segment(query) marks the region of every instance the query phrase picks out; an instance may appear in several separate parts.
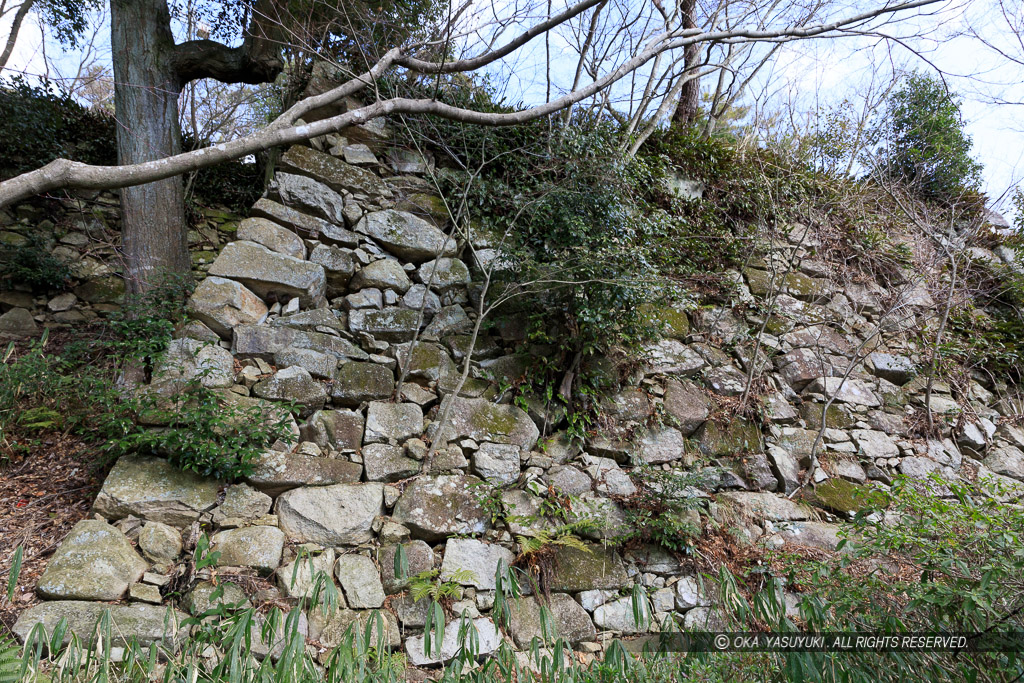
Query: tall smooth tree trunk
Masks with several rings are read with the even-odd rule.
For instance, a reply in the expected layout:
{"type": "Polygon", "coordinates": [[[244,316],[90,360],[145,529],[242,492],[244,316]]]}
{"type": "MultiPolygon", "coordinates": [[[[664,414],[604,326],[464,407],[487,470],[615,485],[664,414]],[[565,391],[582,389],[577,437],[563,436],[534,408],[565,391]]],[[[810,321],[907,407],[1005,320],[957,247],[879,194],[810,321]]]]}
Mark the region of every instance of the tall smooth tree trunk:
{"type": "MultiPolygon", "coordinates": [[[[677,106],[672,118],[672,126],[687,127],[695,122],[699,106],[700,86],[700,78],[693,77],[683,84],[677,106]]],[[[685,75],[692,76],[699,66],[700,54],[700,45],[696,43],[684,47],[684,55],[685,75]]],[[[696,28],[696,0],[682,0],[683,27],[687,29],[696,28]]]]}
{"type": "MultiPolygon", "coordinates": [[[[178,113],[178,99],[181,87],[173,62],[174,44],[166,1],[162,0],[112,0],[110,4],[118,152],[119,164],[133,164],[171,156],[181,151],[181,134],[178,113]]],[[[191,262],[188,250],[182,177],[175,177],[121,190],[122,222],[122,240],[126,266],[126,284],[129,294],[137,294],[150,289],[168,275],[190,278],[191,262]]]]}

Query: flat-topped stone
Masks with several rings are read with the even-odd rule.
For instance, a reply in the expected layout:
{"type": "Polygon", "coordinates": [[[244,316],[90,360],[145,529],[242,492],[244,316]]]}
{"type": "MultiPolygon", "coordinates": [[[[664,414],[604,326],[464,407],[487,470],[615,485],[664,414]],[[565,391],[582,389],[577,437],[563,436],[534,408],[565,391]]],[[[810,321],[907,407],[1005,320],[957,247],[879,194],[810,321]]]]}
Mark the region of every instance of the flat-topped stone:
{"type": "Polygon", "coordinates": [[[422,263],[441,256],[454,256],[457,248],[456,241],[447,237],[441,230],[421,218],[407,212],[389,209],[366,214],[355,227],[355,231],[370,237],[396,256],[415,263],[422,263]]]}
{"type": "Polygon", "coordinates": [[[286,170],[309,177],[327,186],[336,192],[343,192],[375,198],[390,198],[392,193],[386,182],[373,173],[347,163],[333,156],[319,152],[309,147],[293,145],[280,158],[281,167],[286,170]]]}
{"type": "Polygon", "coordinates": [[[191,316],[202,322],[224,339],[230,339],[232,327],[244,324],[261,324],[266,318],[268,309],[262,300],[254,293],[240,283],[229,279],[213,276],[209,276],[198,284],[188,303],[188,311],[191,316]]]}
{"type": "Polygon", "coordinates": [[[262,245],[275,252],[299,259],[304,259],[306,255],[306,249],[302,240],[295,232],[268,219],[259,217],[252,217],[241,220],[236,235],[239,240],[251,241],[262,245]]]}
{"type": "Polygon", "coordinates": [[[323,266],[275,252],[255,242],[238,241],[227,244],[208,271],[212,275],[237,280],[261,297],[273,294],[283,297],[299,297],[301,306],[311,307],[324,296],[326,288],[326,276],[323,266]]]}
{"type": "Polygon", "coordinates": [[[301,236],[313,240],[318,240],[323,243],[349,247],[357,247],[360,239],[355,233],[329,221],[306,214],[284,205],[265,198],[260,198],[250,210],[250,216],[266,218],[291,229],[301,236]]]}
{"type": "Polygon", "coordinates": [[[311,542],[325,546],[358,545],[373,540],[372,526],[374,518],[382,512],[383,502],[383,484],[378,483],[359,484],[296,488],[283,494],[277,500],[275,508],[282,529],[292,541],[311,542]]]}
{"type": "Polygon", "coordinates": [[[21,642],[25,641],[37,624],[41,624],[49,637],[62,619],[66,621],[67,629],[63,641],[65,645],[71,641],[72,635],[76,635],[85,643],[93,642],[97,624],[105,609],[110,611],[113,640],[112,645],[123,648],[130,639],[144,647],[154,645],[173,652],[179,648],[188,633],[188,627],[182,625],[188,616],[183,613],[163,606],[137,603],[126,605],[110,605],[98,602],[69,600],[60,600],[40,603],[29,608],[20,615],[12,630],[21,642]]]}
{"type": "Polygon", "coordinates": [[[198,518],[201,513],[217,505],[218,481],[178,469],[164,459],[147,456],[122,456],[109,474],[93,506],[93,511],[111,520],[120,519],[129,515],[180,527],[186,526],[198,518]]]}
{"type": "Polygon", "coordinates": [[[137,582],[149,565],[139,556],[123,533],[107,523],[96,520],[82,520],[75,525],[65,538],[49,562],[37,585],[39,595],[48,599],[59,599],[112,601],[121,599],[131,584],[137,582]]]}

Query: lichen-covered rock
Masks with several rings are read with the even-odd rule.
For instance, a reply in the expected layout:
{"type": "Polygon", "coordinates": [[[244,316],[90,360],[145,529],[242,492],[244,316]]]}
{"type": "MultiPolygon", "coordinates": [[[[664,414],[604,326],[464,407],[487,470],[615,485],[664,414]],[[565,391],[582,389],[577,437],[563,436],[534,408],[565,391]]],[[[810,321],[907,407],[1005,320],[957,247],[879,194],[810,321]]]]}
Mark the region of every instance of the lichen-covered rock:
{"type": "MultiPolygon", "coordinates": [[[[454,619],[447,624],[444,631],[440,652],[440,657],[433,657],[433,652],[425,653],[425,639],[423,635],[414,636],[406,640],[405,648],[409,663],[415,666],[423,666],[442,663],[451,660],[462,648],[462,642],[459,636],[463,627],[461,623],[463,619],[454,619]]],[[[491,619],[481,618],[471,619],[471,626],[476,630],[477,655],[483,657],[497,650],[503,639],[491,619]]]]}
{"type": "Polygon", "coordinates": [[[409,586],[409,578],[434,568],[434,553],[428,544],[421,540],[417,540],[401,544],[406,558],[407,566],[406,578],[401,579],[395,574],[394,563],[398,545],[389,545],[381,547],[380,558],[382,584],[386,593],[390,595],[403,590],[409,586]]]}
{"type": "Polygon", "coordinates": [[[992,449],[983,461],[984,465],[991,471],[1024,482],[1024,452],[1010,445],[1004,445],[997,448],[992,449]]]}
{"type": "Polygon", "coordinates": [[[453,256],[456,251],[456,241],[428,222],[410,213],[390,209],[366,214],[355,227],[356,231],[372,238],[393,254],[405,260],[417,263],[422,263],[441,256],[453,256]]]}
{"type": "Polygon", "coordinates": [[[644,633],[652,630],[653,622],[649,617],[644,623],[637,623],[635,619],[635,612],[632,597],[624,597],[606,603],[596,608],[593,616],[595,625],[603,629],[628,634],[644,633]]]}
{"type": "Polygon", "coordinates": [[[357,545],[370,541],[373,537],[372,526],[374,518],[382,512],[383,502],[383,484],[377,483],[356,484],[298,488],[286,492],[278,497],[275,506],[281,528],[291,540],[316,543],[326,547],[346,545],[357,545]]]}
{"type": "MultiPolygon", "coordinates": [[[[341,333],[346,329],[345,318],[341,318],[328,308],[320,308],[287,315],[280,316],[273,321],[271,325],[289,327],[309,332],[313,332],[320,328],[327,328],[341,333]]],[[[326,336],[334,336],[329,334],[326,336]]]]}
{"type": "Polygon", "coordinates": [[[227,518],[245,521],[249,521],[257,519],[268,513],[273,502],[270,496],[245,484],[235,484],[226,489],[224,501],[215,509],[214,520],[227,518]]]}
{"type": "Polygon", "coordinates": [[[416,311],[402,308],[386,308],[382,310],[372,310],[364,309],[354,310],[349,313],[349,328],[354,333],[363,332],[372,336],[377,339],[390,342],[407,342],[412,340],[418,328],[418,315],[416,311]]]}
{"type": "Polygon", "coordinates": [[[268,526],[250,526],[220,531],[212,536],[211,550],[220,553],[217,563],[218,566],[230,566],[251,567],[264,574],[268,574],[279,567],[286,534],[276,527],[268,526]]]}
{"type": "Polygon", "coordinates": [[[196,288],[189,300],[188,307],[189,314],[204,323],[221,337],[227,339],[231,339],[231,331],[235,326],[245,324],[261,324],[265,319],[269,310],[258,296],[238,282],[214,276],[207,276],[196,288]]]}
{"type": "Polygon", "coordinates": [[[336,192],[345,192],[377,199],[391,198],[392,193],[386,182],[373,173],[349,164],[331,155],[325,154],[306,146],[294,145],[281,156],[280,163],[282,168],[314,179],[326,185],[336,192]]]}
{"type": "Polygon", "coordinates": [[[366,360],[369,355],[349,341],[333,335],[294,329],[284,326],[240,325],[233,329],[232,351],[236,356],[244,358],[260,358],[271,362],[275,353],[290,348],[306,348],[332,354],[341,359],[366,360]]]}
{"type": "Polygon", "coordinates": [[[350,407],[356,407],[365,402],[389,398],[394,393],[395,381],[393,372],[384,366],[371,363],[348,362],[343,364],[338,368],[335,381],[331,386],[331,394],[333,402],[338,405],[350,407]]]}
{"type": "Polygon", "coordinates": [[[346,250],[333,245],[320,244],[315,247],[308,258],[310,262],[322,266],[326,276],[326,295],[330,298],[341,296],[347,293],[349,283],[355,271],[355,262],[351,253],[346,250]]]}
{"type": "Polygon", "coordinates": [[[317,578],[322,571],[328,578],[332,575],[336,557],[333,549],[328,548],[319,553],[311,555],[303,555],[291,562],[281,567],[276,573],[278,585],[286,597],[293,598],[312,598],[315,591],[317,578]]]}
{"type": "Polygon", "coordinates": [[[561,545],[554,550],[554,570],[549,587],[553,591],[568,592],[573,593],[581,591],[597,589],[618,589],[628,585],[631,581],[624,567],[621,556],[612,548],[599,545],[589,545],[585,550],[561,545]]]}
{"type": "Polygon", "coordinates": [[[284,204],[337,225],[345,225],[344,198],[326,185],[315,179],[291,173],[276,172],[272,188],[276,190],[284,204]]]}
{"type": "Polygon", "coordinates": [[[40,331],[31,313],[26,308],[12,308],[0,317],[0,334],[5,334],[18,337],[26,337],[33,336],[40,331]]]}
{"type": "Polygon", "coordinates": [[[250,210],[250,215],[256,217],[263,217],[294,230],[298,235],[313,240],[318,240],[325,244],[332,244],[347,247],[357,247],[360,239],[356,234],[344,228],[342,224],[335,224],[323,219],[306,214],[268,199],[261,197],[250,210]]]}
{"type": "Polygon", "coordinates": [[[644,430],[637,448],[637,453],[640,459],[648,464],[659,464],[683,459],[686,454],[685,440],[680,431],[671,427],[660,427],[662,428],[644,430]]]}
{"type": "Polygon", "coordinates": [[[396,442],[401,443],[412,437],[421,435],[423,431],[423,411],[416,403],[391,403],[374,401],[369,404],[367,415],[363,440],[365,444],[396,442]]]}
{"type": "Polygon", "coordinates": [[[452,538],[447,541],[441,571],[441,580],[452,580],[459,570],[470,572],[472,576],[460,583],[484,590],[494,590],[496,586],[496,574],[500,563],[508,570],[515,558],[511,551],[499,545],[487,543],[473,539],[464,539],[452,538]]]}
{"type": "Polygon", "coordinates": [[[792,521],[804,521],[811,518],[811,512],[807,507],[782,496],[770,493],[750,492],[730,492],[719,494],[719,502],[727,502],[733,505],[748,518],[754,520],[767,520],[775,522],[792,521]]]}
{"type": "Polygon", "coordinates": [[[256,383],[251,390],[258,397],[268,400],[291,401],[303,406],[310,412],[322,408],[327,399],[327,392],[323,385],[313,379],[308,370],[300,366],[294,365],[278,371],[272,376],[256,383]]]}
{"type": "Polygon", "coordinates": [[[182,625],[187,615],[164,606],[135,603],[128,605],[109,605],[98,602],[70,600],[59,600],[37,604],[22,612],[12,630],[23,643],[37,624],[42,624],[48,636],[52,635],[56,626],[62,619],[66,621],[67,627],[63,643],[68,644],[74,634],[87,645],[93,642],[97,624],[105,609],[110,611],[113,641],[109,644],[123,648],[131,639],[144,648],[156,644],[160,649],[175,652],[188,635],[188,627],[182,625]]]}
{"type": "MultiPolygon", "coordinates": [[[[457,397],[448,397],[445,402],[452,401],[448,424],[439,438],[449,441],[461,438],[469,438],[481,443],[486,442],[513,444],[525,451],[532,450],[539,436],[539,430],[528,414],[516,406],[495,404],[483,399],[472,399],[457,397]]],[[[444,412],[444,404],[439,413],[444,412]]]]}
{"type": "Polygon", "coordinates": [[[363,446],[362,453],[367,481],[394,482],[407,478],[420,472],[421,466],[419,462],[405,455],[405,450],[400,446],[396,446],[383,443],[371,443],[363,446]]]}
{"type": "Polygon", "coordinates": [[[336,450],[345,451],[353,451],[358,450],[362,442],[362,437],[364,429],[364,418],[360,412],[348,410],[323,410],[315,412],[300,429],[302,440],[315,442],[322,448],[331,447],[336,450]]]}
{"type": "Polygon", "coordinates": [[[712,420],[706,421],[694,436],[699,442],[699,450],[708,457],[721,457],[737,455],[743,453],[761,453],[763,449],[760,431],[755,423],[741,418],[736,418],[725,424],[721,424],[712,420]]]}
{"type": "Polygon", "coordinates": [[[495,444],[490,442],[481,444],[479,449],[474,453],[472,458],[473,472],[489,483],[496,484],[508,484],[514,482],[519,476],[521,467],[520,463],[521,453],[519,446],[512,444],[495,444]]]}
{"type": "Polygon", "coordinates": [[[232,386],[234,382],[234,359],[229,351],[217,345],[185,338],[172,340],[153,372],[154,384],[161,386],[170,385],[177,386],[193,381],[197,381],[206,388],[224,388],[232,386]]]}
{"type": "Polygon", "coordinates": [[[336,484],[356,483],[361,479],[363,466],[347,460],[276,451],[265,451],[253,466],[253,471],[245,478],[247,482],[256,488],[270,495],[276,495],[301,486],[326,486],[336,484]]]}
{"type": "Polygon", "coordinates": [[[365,555],[347,554],[338,556],[335,567],[335,574],[344,592],[349,607],[360,609],[368,609],[381,607],[386,597],[382,586],[379,572],[371,559],[365,555]]]}
{"type": "Polygon", "coordinates": [[[465,264],[459,259],[446,257],[432,260],[422,264],[416,272],[416,279],[421,283],[436,291],[445,292],[457,287],[469,285],[471,280],[469,271],[465,264]]]}
{"type": "Polygon", "coordinates": [[[711,403],[709,398],[696,386],[688,382],[680,382],[672,380],[666,382],[664,402],[665,412],[674,419],[677,426],[683,436],[690,436],[706,421],[710,412],[711,403]]]}
{"type": "Polygon", "coordinates": [[[329,649],[337,647],[350,632],[365,634],[368,626],[370,630],[370,646],[376,648],[380,642],[381,649],[391,650],[396,649],[401,645],[401,636],[394,615],[386,610],[356,610],[342,609],[337,611],[323,629],[319,639],[322,646],[329,649]]]}
{"type": "Polygon", "coordinates": [[[238,239],[254,242],[262,245],[275,252],[299,259],[306,259],[306,248],[301,238],[294,232],[265,218],[254,217],[244,219],[239,223],[236,235],[238,239]]]}
{"type": "Polygon", "coordinates": [[[93,511],[111,520],[119,519],[130,515],[179,527],[187,526],[197,519],[201,513],[217,505],[218,483],[214,480],[178,469],[164,459],[144,456],[122,456],[109,474],[93,506],[93,511]]]}
{"type": "MultiPolygon", "coordinates": [[[[564,638],[574,645],[581,642],[593,640],[596,636],[596,630],[587,611],[569,595],[562,593],[555,593],[550,596],[550,601],[545,605],[550,611],[558,638],[564,638]]],[[[525,597],[510,601],[510,631],[517,647],[525,650],[529,648],[534,638],[544,638],[540,615],[540,605],[536,597],[525,597]]]]}
{"type": "Polygon", "coordinates": [[[889,381],[899,386],[906,384],[916,375],[916,366],[908,357],[899,355],[877,352],[873,352],[866,358],[866,365],[873,374],[889,381]]]}
{"type": "Polygon", "coordinates": [[[372,288],[383,290],[390,289],[402,294],[408,291],[413,284],[400,262],[395,259],[386,258],[374,261],[360,269],[354,276],[349,287],[354,291],[372,288]]]}
{"type": "Polygon", "coordinates": [[[173,527],[159,522],[146,522],[139,534],[138,545],[146,558],[153,562],[160,563],[172,562],[181,554],[183,546],[180,532],[173,527]]]}
{"type": "Polygon", "coordinates": [[[836,401],[857,405],[872,407],[880,406],[881,402],[876,395],[869,384],[863,380],[852,378],[830,377],[819,377],[810,383],[804,391],[808,393],[817,393],[829,397],[834,397],[836,401]]]}
{"type": "Polygon", "coordinates": [[[252,606],[244,591],[236,584],[225,580],[216,584],[209,581],[200,581],[184,597],[182,601],[182,607],[188,610],[192,615],[197,616],[212,609],[222,607],[229,610],[247,609],[252,606]],[[215,599],[214,594],[218,594],[215,599]]]}
{"type": "Polygon", "coordinates": [[[446,351],[440,345],[423,341],[419,341],[414,344],[396,344],[391,349],[400,369],[407,368],[407,380],[421,380],[427,382],[438,381],[454,377],[458,374],[455,365],[446,351]]]}
{"type": "Polygon", "coordinates": [[[121,599],[131,584],[139,580],[148,567],[147,563],[139,556],[123,533],[105,522],[94,520],[82,520],[75,525],[65,538],[49,562],[37,585],[37,593],[46,599],[59,600],[87,600],[112,601],[121,599]]]}
{"type": "Polygon", "coordinates": [[[645,352],[649,362],[649,372],[656,374],[691,376],[700,372],[708,363],[693,349],[676,339],[664,339],[646,347],[645,352]]]}
{"type": "Polygon", "coordinates": [[[414,537],[430,541],[437,541],[451,535],[463,535],[481,534],[489,528],[489,518],[478,501],[477,497],[480,480],[472,476],[444,475],[422,477],[411,481],[396,504],[393,514],[395,521],[408,527],[414,537]]]}
{"type": "Polygon", "coordinates": [[[899,448],[893,439],[882,431],[855,429],[850,434],[860,453],[865,457],[873,460],[879,458],[890,458],[899,456],[899,448]]]}
{"type": "Polygon", "coordinates": [[[309,349],[288,348],[274,354],[274,362],[278,368],[283,369],[295,366],[305,369],[311,376],[323,379],[333,379],[337,371],[339,361],[338,356],[309,349]]]}
{"type": "Polygon", "coordinates": [[[323,266],[275,252],[257,243],[245,241],[238,241],[227,244],[210,268],[209,274],[239,281],[258,295],[265,298],[272,293],[282,298],[299,297],[301,305],[308,307],[315,305],[324,295],[326,290],[326,276],[323,266]]]}

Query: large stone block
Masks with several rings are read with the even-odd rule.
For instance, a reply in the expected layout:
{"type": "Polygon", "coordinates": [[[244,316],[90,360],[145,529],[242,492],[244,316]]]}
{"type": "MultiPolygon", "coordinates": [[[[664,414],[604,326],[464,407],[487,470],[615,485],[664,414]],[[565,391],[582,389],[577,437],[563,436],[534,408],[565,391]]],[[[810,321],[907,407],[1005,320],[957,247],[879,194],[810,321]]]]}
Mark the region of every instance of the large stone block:
{"type": "Polygon", "coordinates": [[[299,259],[304,259],[306,255],[306,248],[301,238],[294,232],[265,218],[254,217],[243,219],[239,224],[236,237],[240,240],[251,241],[262,245],[275,252],[299,259]]]}
{"type": "Polygon", "coordinates": [[[204,512],[216,506],[219,487],[217,481],[178,469],[164,459],[145,456],[125,456],[120,458],[107,477],[93,506],[93,511],[111,520],[120,519],[129,515],[180,527],[189,525],[204,512]]]}
{"type": "Polygon", "coordinates": [[[139,556],[123,533],[105,522],[94,520],[82,520],[75,525],[65,538],[49,562],[37,585],[37,591],[43,598],[61,600],[83,600],[114,601],[122,598],[130,585],[139,580],[148,567],[147,563],[139,556]]]}
{"type": "Polygon", "coordinates": [[[261,324],[265,319],[269,310],[258,296],[238,282],[214,276],[207,276],[196,288],[189,300],[188,309],[191,316],[203,322],[221,337],[227,339],[231,339],[231,331],[235,326],[245,324],[261,324]]]}
{"type": "Polygon", "coordinates": [[[430,223],[410,213],[393,210],[386,210],[366,214],[355,227],[355,231],[372,238],[393,254],[403,259],[417,263],[422,263],[441,256],[454,256],[457,247],[456,242],[430,223]]]}
{"type": "Polygon", "coordinates": [[[409,309],[395,308],[387,308],[382,310],[368,310],[364,309],[354,310],[349,313],[349,322],[350,330],[354,333],[364,332],[380,340],[398,343],[411,341],[418,329],[419,318],[417,312],[409,309]]]}
{"type": "Polygon", "coordinates": [[[345,192],[377,199],[391,198],[392,193],[386,182],[371,172],[351,165],[333,156],[319,152],[309,147],[294,145],[281,156],[280,163],[283,169],[312,178],[326,185],[336,192],[345,192]]]}
{"type": "Polygon", "coordinates": [[[303,237],[313,240],[318,240],[323,243],[348,247],[357,247],[360,239],[356,234],[340,226],[323,219],[308,215],[268,199],[262,198],[250,209],[250,215],[256,217],[264,217],[291,229],[303,237]]]}
{"type": "Polygon", "coordinates": [[[445,476],[423,477],[411,481],[396,504],[393,515],[396,521],[408,527],[414,536],[429,541],[437,541],[451,535],[462,534],[481,534],[489,527],[489,518],[477,500],[479,481],[475,476],[445,476]]]}
{"type": "Polygon", "coordinates": [[[365,402],[389,398],[394,393],[395,381],[393,372],[384,366],[371,363],[345,362],[338,368],[335,381],[331,387],[332,400],[335,404],[348,407],[356,407],[365,402]]]}
{"type": "Polygon", "coordinates": [[[237,280],[263,298],[273,294],[282,298],[299,297],[301,305],[308,307],[315,305],[324,295],[326,290],[326,276],[324,268],[320,265],[274,252],[255,242],[240,241],[229,243],[210,267],[211,275],[237,280]]]}
{"type": "Polygon", "coordinates": [[[459,582],[463,584],[483,590],[494,590],[496,586],[496,573],[501,563],[507,571],[516,557],[509,549],[496,544],[487,543],[473,539],[464,539],[452,538],[447,541],[441,571],[441,580],[452,580],[460,570],[472,574],[468,579],[459,582]]]}
{"type": "Polygon", "coordinates": [[[374,518],[383,511],[383,484],[377,483],[360,484],[297,488],[282,494],[277,500],[275,509],[278,515],[281,528],[292,541],[316,543],[325,546],[358,545],[370,541],[373,537],[372,525],[374,518]]]}
{"type": "Polygon", "coordinates": [[[111,605],[89,601],[62,600],[40,603],[22,612],[12,630],[23,643],[37,624],[42,624],[48,636],[52,635],[57,624],[63,619],[68,624],[63,643],[68,644],[74,634],[87,644],[95,642],[95,630],[98,622],[105,609],[110,611],[113,640],[110,644],[117,647],[124,647],[130,639],[143,647],[154,645],[171,652],[176,651],[188,634],[189,628],[182,625],[187,615],[164,606],[135,603],[128,605],[111,605]]]}
{"type": "Polygon", "coordinates": [[[266,451],[254,464],[253,471],[245,478],[248,483],[267,494],[274,495],[303,486],[326,486],[336,484],[358,483],[362,474],[362,465],[341,459],[311,456],[297,453],[285,453],[278,451],[266,451]]]}
{"type": "MultiPolygon", "coordinates": [[[[555,593],[550,596],[550,601],[545,605],[550,611],[558,638],[564,638],[574,645],[581,642],[593,640],[596,636],[596,630],[586,610],[569,595],[562,593],[555,593]]],[[[524,650],[529,648],[534,638],[544,639],[540,613],[541,605],[536,597],[524,597],[510,602],[510,631],[517,646],[524,650]]]]}
{"type": "MultiPolygon", "coordinates": [[[[483,399],[472,399],[457,397],[448,397],[445,403],[452,401],[448,422],[440,438],[450,441],[460,438],[469,438],[479,442],[514,444],[524,451],[528,451],[534,447],[539,436],[539,429],[526,412],[515,406],[495,404],[483,399]]],[[[439,414],[444,412],[443,404],[439,414]]]]}

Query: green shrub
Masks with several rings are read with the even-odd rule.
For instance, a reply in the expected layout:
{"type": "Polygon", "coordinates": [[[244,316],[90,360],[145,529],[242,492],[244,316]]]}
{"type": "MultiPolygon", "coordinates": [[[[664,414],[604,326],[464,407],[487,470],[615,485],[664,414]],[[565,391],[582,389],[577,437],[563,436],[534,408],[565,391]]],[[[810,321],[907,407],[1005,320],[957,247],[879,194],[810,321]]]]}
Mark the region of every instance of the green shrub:
{"type": "Polygon", "coordinates": [[[0,147],[4,152],[0,159],[0,178],[9,177],[38,168],[58,158],[66,158],[91,164],[116,165],[117,161],[115,121],[109,114],[89,109],[79,104],[69,95],[61,94],[47,81],[34,86],[21,76],[0,81],[0,147]]]}
{"type": "Polygon", "coordinates": [[[29,235],[26,243],[17,245],[7,245],[0,247],[0,287],[9,287],[15,284],[30,285],[35,291],[61,291],[69,286],[71,279],[71,270],[66,262],[52,255],[44,240],[34,233],[29,235]]]}
{"type": "Polygon", "coordinates": [[[965,131],[960,109],[961,99],[948,91],[941,79],[915,72],[905,77],[902,85],[889,96],[883,117],[875,124],[873,134],[880,144],[880,172],[917,190],[923,197],[947,202],[955,200],[965,193],[975,194],[980,186],[982,166],[970,156],[972,141],[965,131]]]}

